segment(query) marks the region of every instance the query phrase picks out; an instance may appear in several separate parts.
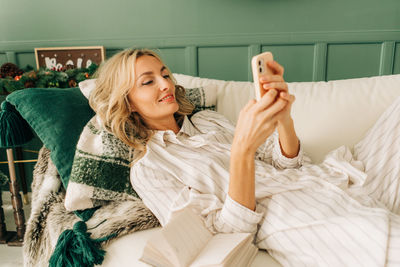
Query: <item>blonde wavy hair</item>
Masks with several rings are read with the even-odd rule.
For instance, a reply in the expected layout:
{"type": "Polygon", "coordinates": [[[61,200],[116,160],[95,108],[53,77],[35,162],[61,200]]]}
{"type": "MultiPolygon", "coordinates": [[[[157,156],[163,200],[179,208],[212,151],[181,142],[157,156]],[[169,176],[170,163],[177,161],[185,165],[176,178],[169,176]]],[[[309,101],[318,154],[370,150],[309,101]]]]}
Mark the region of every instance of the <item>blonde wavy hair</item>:
{"type": "Polygon", "coordinates": [[[152,56],[158,59],[166,68],[176,88],[175,93],[176,100],[179,106],[178,110],[174,115],[179,126],[182,123],[184,116],[191,114],[194,108],[193,104],[186,98],[185,89],[177,84],[170,70],[163,62],[157,53],[148,49],[126,49],[114,55],[100,66],[94,76],[96,78],[96,87],[91,93],[89,99],[89,103],[92,108],[100,118],[103,124],[103,127],[109,131],[126,144],[132,148],[139,150],[135,152],[145,152],[147,143],[154,134],[154,130],[149,128],[139,114],[131,111],[130,104],[128,100],[128,94],[135,84],[135,65],[137,58],[146,55],[152,56]]]}

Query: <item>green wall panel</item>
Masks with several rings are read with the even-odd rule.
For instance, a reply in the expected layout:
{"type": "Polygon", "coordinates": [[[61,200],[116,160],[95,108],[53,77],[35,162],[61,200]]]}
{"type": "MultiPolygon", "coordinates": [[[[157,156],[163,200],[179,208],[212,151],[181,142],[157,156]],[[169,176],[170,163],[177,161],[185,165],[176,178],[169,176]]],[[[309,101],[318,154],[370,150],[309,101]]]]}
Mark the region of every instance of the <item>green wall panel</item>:
{"type": "Polygon", "coordinates": [[[161,57],[165,64],[169,67],[172,72],[177,73],[186,73],[185,70],[185,48],[163,48],[165,49],[160,49],[158,50],[161,57]]]}
{"type": "Polygon", "coordinates": [[[376,43],[370,44],[334,44],[328,45],[327,80],[346,79],[379,75],[381,48],[382,44],[376,43]]]}
{"type": "Polygon", "coordinates": [[[112,57],[112,55],[113,55],[119,52],[120,51],[124,50],[122,49],[115,49],[105,48],[105,55],[106,59],[112,57]]]}
{"type": "Polygon", "coordinates": [[[0,65],[1,65],[7,62],[7,58],[5,53],[0,53],[0,65]]]}
{"type": "MultiPolygon", "coordinates": [[[[165,63],[172,71],[172,72],[181,73],[185,73],[185,48],[162,48],[160,49],[154,49],[161,57],[165,63]]],[[[111,57],[115,54],[123,50],[122,48],[120,49],[109,49],[105,48],[106,53],[106,59],[110,58],[111,57]]]]}
{"type": "Polygon", "coordinates": [[[34,52],[28,52],[24,53],[17,53],[16,55],[17,59],[17,63],[20,68],[24,68],[28,65],[29,65],[35,69],[36,69],[36,61],[35,57],[34,52]]]}
{"type": "Polygon", "coordinates": [[[395,50],[394,62],[394,66],[393,73],[396,74],[400,74],[400,43],[396,43],[395,50]]]}
{"type": "Polygon", "coordinates": [[[198,50],[198,58],[199,76],[201,77],[221,79],[227,80],[246,81],[248,80],[248,74],[247,76],[248,67],[250,63],[248,55],[248,47],[200,47],[198,50]]]}
{"type": "Polygon", "coordinates": [[[278,45],[276,46],[263,46],[262,49],[263,52],[268,51],[272,52],[275,60],[285,68],[284,77],[287,82],[292,82],[311,81],[313,77],[314,45],[278,45]]]}

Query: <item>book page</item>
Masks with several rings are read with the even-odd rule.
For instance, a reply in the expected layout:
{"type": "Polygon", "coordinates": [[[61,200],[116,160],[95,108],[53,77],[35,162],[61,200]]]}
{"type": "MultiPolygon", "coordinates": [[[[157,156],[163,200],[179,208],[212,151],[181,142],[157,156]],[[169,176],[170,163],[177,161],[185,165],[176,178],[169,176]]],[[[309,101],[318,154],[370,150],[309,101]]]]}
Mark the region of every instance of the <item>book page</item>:
{"type": "Polygon", "coordinates": [[[173,266],[171,259],[164,256],[163,253],[165,253],[169,246],[166,242],[162,239],[160,234],[157,233],[151,237],[153,238],[149,239],[149,240],[144,249],[141,257],[142,258],[138,259],[144,262],[153,266],[173,266]],[[157,248],[154,247],[150,244],[157,244],[157,248]]]}
{"type": "Polygon", "coordinates": [[[232,260],[227,262],[226,266],[241,266],[246,267],[251,266],[251,265],[253,261],[256,256],[258,249],[255,245],[251,243],[248,247],[243,249],[244,250],[238,251],[238,252],[232,260]]]}
{"type": "Polygon", "coordinates": [[[193,263],[190,265],[191,267],[212,265],[219,266],[224,262],[231,256],[237,252],[237,250],[245,249],[246,251],[247,247],[243,245],[251,246],[255,246],[251,243],[252,239],[252,235],[249,233],[232,233],[230,234],[218,234],[214,236],[204,248],[193,263]]]}
{"type": "MultiPolygon", "coordinates": [[[[189,209],[185,209],[174,216],[167,225],[160,230],[154,238],[151,238],[146,246],[150,246],[163,254],[169,261],[173,263],[173,266],[188,266],[196,257],[212,237],[212,235],[206,227],[200,217],[189,209]]],[[[151,255],[143,255],[142,259],[151,258],[151,255]]],[[[144,253],[151,251],[145,249],[144,253]]]]}

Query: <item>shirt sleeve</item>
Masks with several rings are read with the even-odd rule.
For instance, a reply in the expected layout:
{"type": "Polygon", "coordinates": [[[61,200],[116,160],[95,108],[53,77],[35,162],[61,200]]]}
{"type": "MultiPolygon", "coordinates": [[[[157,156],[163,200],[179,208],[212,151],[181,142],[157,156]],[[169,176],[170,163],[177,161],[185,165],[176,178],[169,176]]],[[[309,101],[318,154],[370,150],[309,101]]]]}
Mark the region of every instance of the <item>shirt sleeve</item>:
{"type": "Polygon", "coordinates": [[[263,214],[257,211],[253,211],[241,205],[232,199],[227,194],[224,202],[214,195],[202,193],[182,183],[172,175],[166,172],[158,172],[146,166],[141,166],[138,161],[131,169],[131,182],[133,187],[141,198],[146,206],[150,209],[159,220],[162,226],[168,223],[173,213],[188,207],[192,209],[197,214],[201,214],[207,228],[214,233],[223,233],[242,232],[255,233],[257,230],[257,224],[261,221],[263,214]]]}
{"type": "Polygon", "coordinates": [[[259,147],[257,151],[256,158],[272,165],[278,169],[294,168],[298,168],[302,166],[305,162],[312,162],[309,158],[304,152],[303,148],[300,141],[300,147],[299,152],[297,156],[293,158],[289,158],[283,155],[280,144],[279,139],[279,135],[276,130],[272,135],[268,137],[265,143],[259,147]]]}

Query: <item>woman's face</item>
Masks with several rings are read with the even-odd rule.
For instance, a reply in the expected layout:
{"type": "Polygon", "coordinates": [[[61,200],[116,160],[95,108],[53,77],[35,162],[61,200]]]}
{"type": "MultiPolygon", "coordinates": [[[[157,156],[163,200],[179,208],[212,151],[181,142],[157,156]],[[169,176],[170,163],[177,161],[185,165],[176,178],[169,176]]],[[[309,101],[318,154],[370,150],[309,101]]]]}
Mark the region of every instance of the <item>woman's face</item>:
{"type": "Polygon", "coordinates": [[[179,108],[175,98],[175,86],[166,67],[155,57],[147,55],[144,55],[136,59],[135,72],[135,84],[128,94],[128,98],[133,111],[138,112],[147,124],[154,129],[158,129],[157,125],[164,125],[173,115],[179,108]]]}

